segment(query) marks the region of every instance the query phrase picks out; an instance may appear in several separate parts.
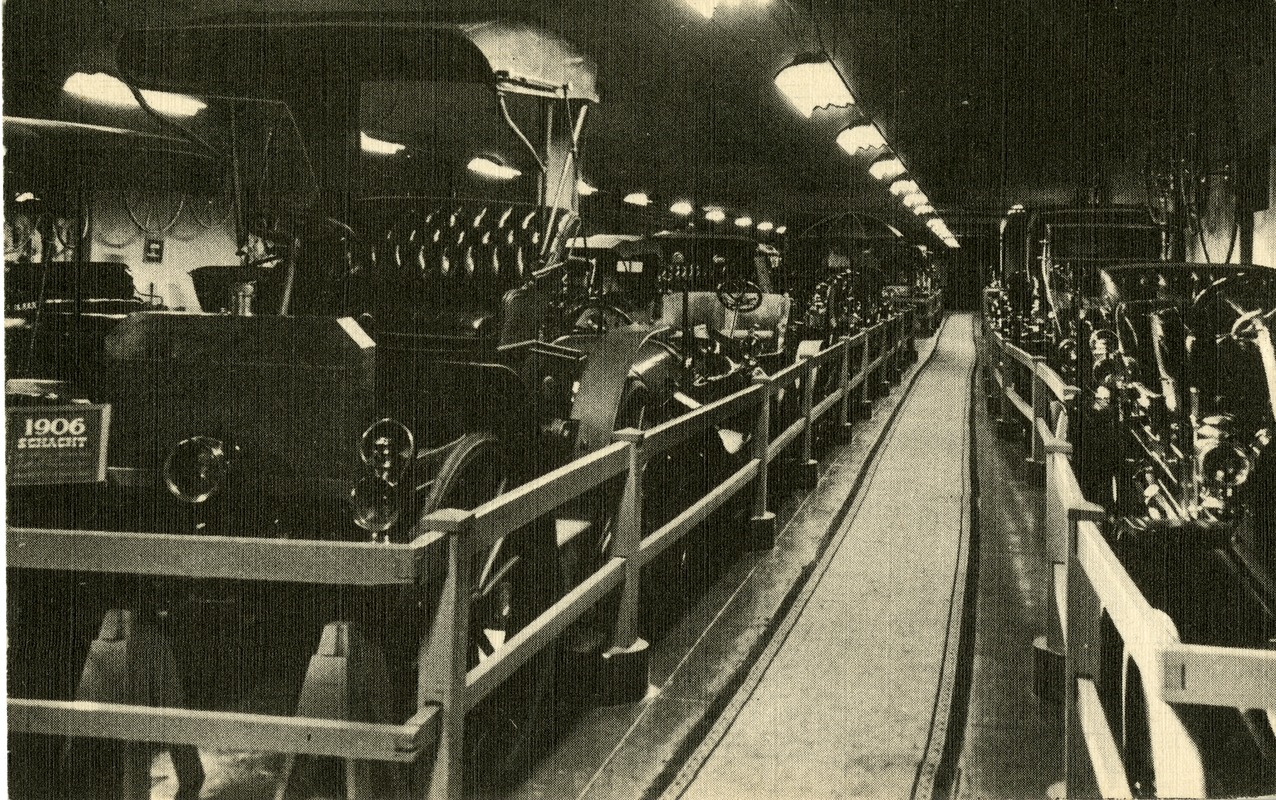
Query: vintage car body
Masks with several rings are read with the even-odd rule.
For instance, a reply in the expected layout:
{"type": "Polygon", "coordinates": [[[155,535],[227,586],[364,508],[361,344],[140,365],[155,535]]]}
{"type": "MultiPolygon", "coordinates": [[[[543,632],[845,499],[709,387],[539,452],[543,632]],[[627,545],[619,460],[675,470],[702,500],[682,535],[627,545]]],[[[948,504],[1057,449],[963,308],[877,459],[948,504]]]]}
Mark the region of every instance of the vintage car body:
{"type": "MultiPolygon", "coordinates": [[[[191,190],[161,173],[145,191],[82,196],[94,213],[126,205],[130,241],[108,246],[105,227],[85,238],[74,263],[83,268],[105,247],[132,270],[142,262],[142,239],[165,238],[139,206],[177,188],[175,224],[191,226],[196,248],[169,241],[160,253],[185,255],[181,277],[200,308],[161,311],[152,304],[113,317],[87,353],[80,337],[58,334],[57,343],[81,367],[57,388],[112,410],[105,482],[10,487],[10,524],[139,532],[405,542],[422,533],[421,517],[442,507],[470,508],[609,441],[618,427],[648,427],[748,384],[748,372],[727,367],[691,371],[686,354],[648,325],[580,332],[560,318],[566,244],[576,233],[575,148],[589,105],[597,101],[592,62],[568,43],[527,27],[494,23],[442,25],[338,20],[170,27],[126,34],[118,50],[122,75],[137,86],[199,102],[195,116],[178,122],[153,107],[125,112],[73,107],[65,113],[126,115],[147,135],[156,130],[211,164],[207,184],[191,190]],[[466,166],[474,152],[520,165],[529,174],[498,185],[466,166]],[[337,85],[320,99],[304,94],[320,83],[297,77],[321,62],[337,85]]],[[[183,678],[198,703],[232,708],[248,690],[289,698],[273,712],[287,714],[324,623],[350,621],[387,658],[391,722],[414,709],[418,645],[441,580],[403,592],[169,579],[61,581],[28,575],[15,585],[14,629],[23,663],[11,663],[18,695],[69,698],[102,611],[123,604],[160,623],[184,654],[183,678]],[[247,641],[210,653],[206,629],[226,625],[247,641]],[[52,675],[39,667],[60,643],[73,642],[67,669],[52,675]],[[39,610],[50,595],[75,616],[51,621],[39,610]]],[[[476,664],[605,557],[617,487],[604,486],[597,497],[538,520],[476,559],[470,659],[476,664]]],[[[472,712],[470,766],[478,784],[503,780],[524,770],[552,727],[555,655],[551,647],[472,712]]],[[[662,522],[681,510],[738,457],[747,435],[724,429],[647,466],[652,519],[662,522]]],[[[704,577],[706,538],[688,536],[647,583],[676,607],[704,577]]],[[[605,632],[582,631],[574,646],[606,647],[605,632]]],[[[45,268],[39,310],[52,298],[45,268]]]]}
{"type": "Polygon", "coordinates": [[[1113,265],[1097,270],[1098,295],[1078,300],[1077,329],[1086,343],[1080,359],[1079,433],[1076,458],[1085,495],[1108,506],[1115,547],[1147,596],[1174,618],[1184,640],[1244,646],[1268,646],[1276,629],[1276,540],[1271,492],[1276,475],[1269,446],[1276,409],[1276,355],[1268,325],[1276,308],[1276,271],[1261,266],[1156,263],[1113,265]]]}

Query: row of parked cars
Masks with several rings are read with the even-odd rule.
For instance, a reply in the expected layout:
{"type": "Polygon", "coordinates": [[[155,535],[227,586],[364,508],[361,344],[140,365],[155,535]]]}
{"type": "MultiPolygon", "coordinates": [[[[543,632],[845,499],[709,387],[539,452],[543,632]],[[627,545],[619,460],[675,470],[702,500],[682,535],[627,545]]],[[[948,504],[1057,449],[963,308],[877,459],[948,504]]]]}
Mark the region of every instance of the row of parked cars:
{"type": "MultiPolygon", "coordinates": [[[[1169,260],[1168,230],[1151,223],[1144,209],[1031,210],[1011,219],[1002,273],[986,293],[986,321],[1006,339],[1037,356],[1078,390],[1068,414],[1074,468],[1086,498],[1107,509],[1105,535],[1145,598],[1171,616],[1183,642],[1260,649],[1274,647],[1276,633],[1276,464],[1270,446],[1276,415],[1276,355],[1269,326],[1276,315],[1276,269],[1251,263],[1210,264],[1169,260]]],[[[1269,791],[1272,783],[1271,733],[1245,710],[1195,708],[1187,721],[1207,761],[1212,795],[1269,791]]]]}
{"type": "MultiPolygon", "coordinates": [[[[755,373],[791,364],[803,342],[819,347],[890,314],[888,281],[930,275],[914,251],[887,276],[864,241],[821,240],[821,259],[791,267],[774,248],[743,237],[672,232],[644,237],[583,235],[575,189],[554,193],[548,164],[572,171],[585,109],[597,102],[592,63],[569,43],[527,27],[497,23],[452,26],[309,20],[297,22],[219,23],[129,32],[119,44],[118,77],[134,100],[104,107],[52,86],[46,108],[6,109],[6,320],[8,522],[10,526],[404,543],[421,533],[421,518],[440,508],[468,509],[609,443],[618,428],[648,428],[749,385],[755,373]],[[449,161],[449,147],[468,153],[477,145],[506,151],[527,146],[542,179],[486,185],[449,161]]],[[[351,620],[383,651],[401,720],[414,708],[419,634],[438,587],[382,591],[31,572],[10,582],[10,693],[22,697],[70,699],[103,611],[125,605],[174,638],[193,704],[225,708],[268,683],[292,701],[323,623],[351,620]]],[[[476,557],[470,659],[475,664],[608,558],[617,486],[603,485],[594,497],[548,515],[476,557]]],[[[505,779],[523,769],[553,696],[553,659],[539,658],[479,708],[472,760],[480,781],[505,779]]],[[[647,467],[649,529],[675,516],[746,459],[752,420],[711,432],[647,467]]],[[[736,531],[743,504],[732,504],[650,568],[656,593],[677,599],[706,576],[717,531],[736,531]]],[[[33,795],[50,790],[45,760],[15,757],[10,779],[33,795]]],[[[578,630],[579,647],[602,647],[609,636],[578,630]]]]}

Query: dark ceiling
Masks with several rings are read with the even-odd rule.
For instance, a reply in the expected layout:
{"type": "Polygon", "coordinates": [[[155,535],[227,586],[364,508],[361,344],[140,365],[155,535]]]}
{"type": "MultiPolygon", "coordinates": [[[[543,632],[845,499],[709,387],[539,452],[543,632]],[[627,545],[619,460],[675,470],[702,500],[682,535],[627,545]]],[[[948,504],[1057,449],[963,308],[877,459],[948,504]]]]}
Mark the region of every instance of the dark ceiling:
{"type": "Polygon", "coordinates": [[[598,62],[603,100],[586,129],[584,172],[607,193],[586,202],[601,205],[640,187],[664,201],[684,196],[792,224],[850,208],[872,210],[921,237],[924,230],[865,172],[869,159],[848,157],[833,142],[839,129],[871,113],[942,213],[949,217],[1003,211],[1010,203],[1064,203],[1091,196],[1111,202],[1142,202],[1142,171],[1150,142],[1156,154],[1174,154],[1188,132],[1221,127],[1243,147],[1271,141],[1273,126],[1276,6],[1271,0],[1224,0],[1216,3],[1155,0],[863,0],[856,2],[781,0],[723,8],[709,21],[681,0],[455,0],[322,2],[318,0],[9,0],[4,6],[5,113],[17,113],[32,85],[59,81],[77,66],[108,51],[107,41],[122,26],[265,9],[307,13],[322,9],[413,12],[438,21],[511,18],[540,23],[582,46],[598,62]],[[822,42],[839,62],[861,104],[854,110],[821,111],[808,121],[789,108],[770,80],[793,56],[822,42]]]}

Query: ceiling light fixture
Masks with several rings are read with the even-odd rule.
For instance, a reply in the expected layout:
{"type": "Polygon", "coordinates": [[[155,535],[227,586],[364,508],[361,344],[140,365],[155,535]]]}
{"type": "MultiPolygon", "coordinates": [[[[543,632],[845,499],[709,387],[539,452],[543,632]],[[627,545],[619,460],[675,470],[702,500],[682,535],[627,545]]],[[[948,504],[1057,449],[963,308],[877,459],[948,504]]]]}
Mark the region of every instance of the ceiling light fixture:
{"type": "Polygon", "coordinates": [[[885,148],[888,144],[874,123],[871,122],[845,128],[837,135],[837,144],[850,155],[855,155],[862,151],[870,151],[885,148]]]}
{"type": "Polygon", "coordinates": [[[725,211],[719,207],[711,207],[706,210],[705,219],[712,222],[723,222],[726,218],[725,211]]]}
{"type": "Polygon", "coordinates": [[[925,203],[914,206],[912,209],[913,213],[917,215],[931,214],[935,212],[934,207],[928,203],[925,203]]]}
{"type": "Polygon", "coordinates": [[[686,216],[692,214],[694,210],[693,205],[688,201],[678,201],[671,205],[670,210],[673,213],[682,216],[686,216]]]}
{"type": "Polygon", "coordinates": [[[769,232],[774,229],[774,225],[769,221],[762,221],[757,224],[757,229],[762,232],[769,232]]]}
{"type": "Polygon", "coordinates": [[[905,206],[911,208],[928,203],[928,199],[926,195],[918,190],[907,194],[902,197],[902,201],[905,206]]]}
{"type": "Polygon", "coordinates": [[[522,175],[521,171],[515,168],[507,166],[492,157],[480,156],[472,159],[468,164],[468,169],[476,174],[486,178],[497,180],[511,180],[522,175]]]}
{"type": "Polygon", "coordinates": [[[633,192],[628,194],[623,198],[623,202],[628,204],[645,207],[651,204],[650,197],[644,192],[633,192]]]}
{"type": "Polygon", "coordinates": [[[582,178],[577,180],[577,191],[580,196],[590,196],[598,192],[598,188],[590,184],[582,178]]]}
{"type": "MultiPolygon", "coordinates": [[[[721,8],[727,8],[739,6],[744,4],[744,0],[686,0],[689,6],[707,19],[712,18],[716,9],[721,8]]],[[[768,0],[754,0],[753,5],[765,5],[768,0]]]]}
{"type": "MultiPolygon", "coordinates": [[[[62,88],[65,92],[88,102],[123,109],[140,109],[140,105],[128,85],[115,77],[102,73],[89,73],[76,72],[67,78],[62,88]]],[[[140,90],[141,96],[150,107],[161,114],[180,117],[192,117],[207,107],[206,103],[190,96],[160,91],[140,90]]]]}
{"type": "Polygon", "coordinates": [[[787,231],[787,226],[782,225],[778,226],[774,229],[774,233],[778,235],[784,235],[787,231]]]}
{"type": "Polygon", "coordinates": [[[809,119],[817,108],[846,107],[854,105],[855,100],[832,61],[820,53],[807,53],[798,56],[775,75],[774,82],[777,87],[797,110],[809,119]]]}
{"type": "Polygon", "coordinates": [[[736,219],[734,224],[738,227],[745,228],[752,227],[753,221],[751,217],[747,216],[741,216],[736,219]]]}
{"type": "Polygon", "coordinates": [[[362,152],[374,155],[394,155],[406,149],[405,145],[395,143],[379,139],[371,136],[364,132],[360,133],[360,147],[362,152]]]}
{"type": "Polygon", "coordinates": [[[915,181],[907,179],[903,180],[898,180],[892,183],[889,188],[890,193],[895,196],[902,196],[919,191],[919,188],[915,181]]]}
{"type": "Polygon", "coordinates": [[[907,172],[903,164],[896,156],[881,156],[870,165],[869,172],[874,178],[880,181],[893,180],[902,176],[907,172]]]}

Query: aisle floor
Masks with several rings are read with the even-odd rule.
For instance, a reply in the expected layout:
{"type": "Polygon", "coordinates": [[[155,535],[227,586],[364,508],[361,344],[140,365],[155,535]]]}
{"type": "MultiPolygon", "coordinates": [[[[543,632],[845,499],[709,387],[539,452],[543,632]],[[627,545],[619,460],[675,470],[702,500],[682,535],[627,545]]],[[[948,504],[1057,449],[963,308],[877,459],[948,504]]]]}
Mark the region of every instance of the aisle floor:
{"type": "Polygon", "coordinates": [[[946,738],[955,675],[970,534],[970,380],[975,358],[971,316],[950,316],[932,359],[917,379],[853,507],[811,579],[732,702],[664,795],[692,800],[728,797],[789,798],[877,798],[928,797],[946,738]]]}

